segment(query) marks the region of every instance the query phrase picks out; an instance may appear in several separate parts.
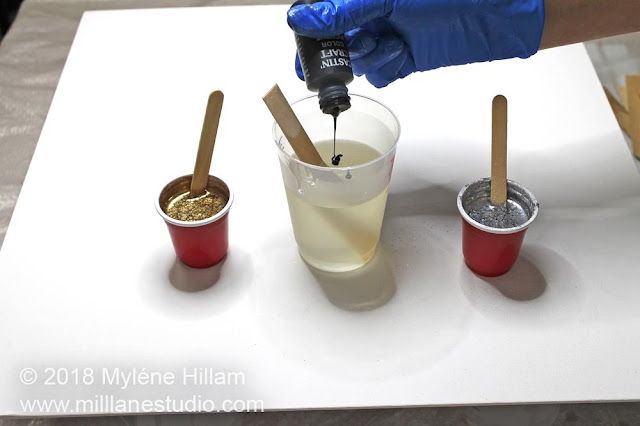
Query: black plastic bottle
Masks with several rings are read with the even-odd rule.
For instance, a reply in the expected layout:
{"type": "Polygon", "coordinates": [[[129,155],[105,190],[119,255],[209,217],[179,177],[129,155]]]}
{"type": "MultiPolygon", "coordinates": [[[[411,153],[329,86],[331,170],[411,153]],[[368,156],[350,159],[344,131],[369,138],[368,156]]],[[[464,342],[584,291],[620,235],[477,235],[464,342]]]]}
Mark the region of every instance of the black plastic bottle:
{"type": "MultiPolygon", "coordinates": [[[[350,100],[346,86],[354,79],[344,34],[328,39],[316,39],[305,37],[295,34],[297,48],[307,88],[313,92],[318,92],[320,108],[323,112],[337,117],[340,113],[350,108],[350,100]]],[[[292,5],[311,4],[323,0],[298,0],[292,5]]]]}

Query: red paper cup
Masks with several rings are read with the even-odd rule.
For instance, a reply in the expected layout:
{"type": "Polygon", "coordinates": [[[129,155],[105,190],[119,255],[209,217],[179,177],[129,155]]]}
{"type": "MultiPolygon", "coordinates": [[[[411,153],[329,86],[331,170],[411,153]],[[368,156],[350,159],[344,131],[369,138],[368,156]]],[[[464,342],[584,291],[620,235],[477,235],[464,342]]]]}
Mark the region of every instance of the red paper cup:
{"type": "Polygon", "coordinates": [[[172,199],[189,191],[192,175],[186,175],[172,181],[164,187],[156,201],[156,209],[167,225],[177,257],[186,265],[193,268],[206,268],[216,265],[225,257],[228,249],[228,213],[233,201],[233,193],[227,184],[219,178],[209,175],[207,189],[211,192],[220,192],[229,198],[227,203],[219,213],[209,218],[197,221],[182,221],[169,217],[164,210],[172,199]]]}
{"type": "Polygon", "coordinates": [[[479,205],[489,205],[491,194],[491,178],[485,178],[464,186],[458,195],[457,202],[458,208],[463,220],[462,239],[463,256],[467,265],[474,273],[482,276],[493,277],[501,275],[509,271],[517,259],[524,237],[526,230],[537,217],[539,206],[535,197],[527,188],[513,181],[507,180],[507,199],[510,206],[516,209],[523,219],[520,225],[504,228],[487,226],[473,219],[470,214],[479,205]]]}

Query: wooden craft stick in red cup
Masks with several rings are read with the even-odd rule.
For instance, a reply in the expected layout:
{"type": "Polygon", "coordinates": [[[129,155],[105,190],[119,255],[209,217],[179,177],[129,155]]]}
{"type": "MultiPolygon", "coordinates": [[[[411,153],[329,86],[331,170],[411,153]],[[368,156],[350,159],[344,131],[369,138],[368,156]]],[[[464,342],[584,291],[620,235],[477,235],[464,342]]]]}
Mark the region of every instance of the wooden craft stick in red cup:
{"type": "Polygon", "coordinates": [[[519,254],[526,230],[537,216],[539,205],[533,194],[526,187],[507,179],[507,100],[503,95],[497,95],[492,101],[492,123],[491,178],[485,178],[464,186],[457,197],[458,209],[463,219],[462,244],[465,262],[472,271],[480,275],[489,277],[503,275],[513,266],[519,254]]]}
{"type": "Polygon", "coordinates": [[[167,225],[178,258],[186,265],[195,268],[207,268],[219,263],[226,255],[228,248],[228,213],[233,201],[233,193],[228,185],[218,177],[208,175],[224,97],[220,90],[210,93],[206,111],[193,175],[187,175],[176,179],[165,186],[156,200],[156,209],[167,225]]]}

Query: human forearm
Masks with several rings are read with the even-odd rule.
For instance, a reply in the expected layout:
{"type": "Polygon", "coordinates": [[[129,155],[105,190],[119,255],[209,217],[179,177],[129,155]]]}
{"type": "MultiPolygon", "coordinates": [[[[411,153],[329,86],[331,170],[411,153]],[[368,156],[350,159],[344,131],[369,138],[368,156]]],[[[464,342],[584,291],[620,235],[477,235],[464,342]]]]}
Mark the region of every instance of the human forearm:
{"type": "Polygon", "coordinates": [[[580,42],[637,31],[640,31],[640,0],[545,0],[545,23],[541,40],[540,49],[548,48],[580,42]]]}
{"type": "Polygon", "coordinates": [[[327,0],[311,4],[293,6],[288,13],[288,23],[295,32],[303,36],[315,38],[327,38],[345,33],[350,51],[353,70],[359,75],[364,75],[375,87],[383,87],[396,80],[418,71],[426,71],[442,67],[517,57],[526,58],[541,49],[570,44],[640,30],[640,0],[392,0],[327,0]]]}

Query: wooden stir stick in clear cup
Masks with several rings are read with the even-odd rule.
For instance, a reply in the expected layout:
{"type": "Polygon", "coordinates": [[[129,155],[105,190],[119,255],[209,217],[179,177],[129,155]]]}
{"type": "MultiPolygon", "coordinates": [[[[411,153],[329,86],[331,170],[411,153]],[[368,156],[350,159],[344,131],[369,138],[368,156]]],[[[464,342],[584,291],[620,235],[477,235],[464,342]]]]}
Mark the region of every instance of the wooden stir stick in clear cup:
{"type": "Polygon", "coordinates": [[[276,83],[263,98],[265,103],[296,154],[299,160],[305,163],[317,166],[328,167],[321,157],[286,99],[276,83]]]}

